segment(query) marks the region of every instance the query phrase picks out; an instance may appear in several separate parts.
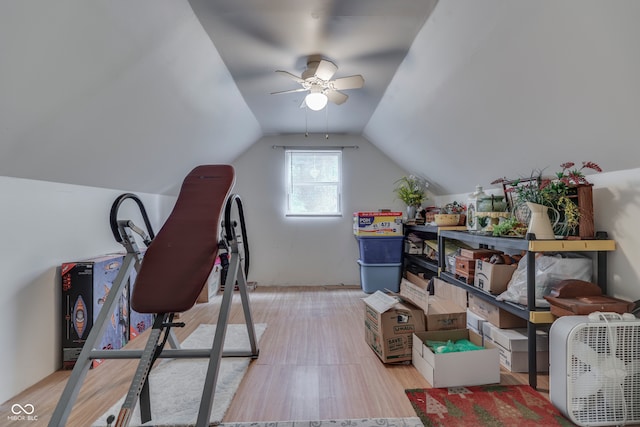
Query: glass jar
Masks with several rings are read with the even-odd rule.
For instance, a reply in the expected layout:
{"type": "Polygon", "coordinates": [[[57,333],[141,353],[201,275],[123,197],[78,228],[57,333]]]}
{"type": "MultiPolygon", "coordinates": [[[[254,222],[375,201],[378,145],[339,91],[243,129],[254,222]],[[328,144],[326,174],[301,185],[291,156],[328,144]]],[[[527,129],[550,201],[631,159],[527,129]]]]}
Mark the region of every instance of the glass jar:
{"type": "Polygon", "coordinates": [[[492,196],[484,197],[480,198],[478,202],[478,212],[503,212],[507,210],[507,204],[503,196],[490,195],[492,196]]]}

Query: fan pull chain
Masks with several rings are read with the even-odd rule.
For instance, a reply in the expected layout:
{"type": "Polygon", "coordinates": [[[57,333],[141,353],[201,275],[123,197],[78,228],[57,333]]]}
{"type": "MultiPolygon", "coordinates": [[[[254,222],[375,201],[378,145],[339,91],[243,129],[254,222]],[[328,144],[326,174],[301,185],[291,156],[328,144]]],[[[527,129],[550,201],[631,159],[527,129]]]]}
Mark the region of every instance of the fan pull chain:
{"type": "Polygon", "coordinates": [[[325,139],[329,140],[328,123],[328,112],[329,106],[327,103],[327,106],[325,108],[325,122],[326,126],[325,131],[325,139]]]}
{"type": "Polygon", "coordinates": [[[305,105],[304,110],[305,108],[305,138],[308,137],[308,109],[305,105]]]}

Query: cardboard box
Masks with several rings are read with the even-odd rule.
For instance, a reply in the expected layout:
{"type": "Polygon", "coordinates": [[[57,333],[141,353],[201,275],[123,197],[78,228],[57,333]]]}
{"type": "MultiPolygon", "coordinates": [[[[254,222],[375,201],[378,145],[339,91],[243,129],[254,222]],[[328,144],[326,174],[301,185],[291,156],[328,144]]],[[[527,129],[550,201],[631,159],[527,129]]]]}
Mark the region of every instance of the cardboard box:
{"type": "MultiPolygon", "coordinates": [[[[63,369],[72,369],[94,324],[119,272],[124,258],[124,254],[111,254],[100,257],[92,258],[83,261],[63,263],[61,267],[63,312],[62,333],[63,369]],[[77,321],[84,315],[84,321],[77,321]],[[84,308],[84,314],[80,313],[84,308]]],[[[130,275],[117,304],[110,318],[110,323],[107,327],[100,342],[96,347],[100,349],[120,349],[128,342],[153,325],[153,314],[145,313],[139,313],[130,307],[131,296],[136,277],[136,270],[132,269],[130,275]]],[[[95,359],[92,363],[92,368],[102,364],[102,359],[95,359]]]]}
{"type": "MultiPolygon", "coordinates": [[[[498,348],[500,355],[500,364],[511,372],[528,372],[528,344],[527,329],[501,329],[487,322],[483,325],[484,339],[485,346],[498,348]]],[[[548,333],[542,330],[536,330],[536,364],[538,372],[548,372],[549,368],[549,348],[548,333]]]]}
{"type": "MultiPolygon", "coordinates": [[[[425,285],[417,284],[410,280],[403,278],[401,281],[399,294],[401,298],[418,307],[424,311],[428,311],[428,305],[430,296],[425,285]]],[[[407,271],[407,276],[411,276],[418,277],[408,272],[407,271]]],[[[421,281],[423,284],[427,282],[421,281]]]]}
{"type": "MultiPolygon", "coordinates": [[[[496,343],[511,351],[522,352],[526,352],[528,349],[528,341],[527,328],[523,328],[503,329],[489,323],[485,323],[483,326],[483,331],[484,335],[496,343]]],[[[536,351],[549,352],[549,339],[548,332],[540,329],[536,329],[536,351]]]]}
{"type": "Polygon", "coordinates": [[[481,345],[479,336],[468,329],[460,330],[415,332],[413,336],[412,363],[433,387],[453,387],[500,383],[499,351],[495,348],[463,352],[436,354],[426,344],[427,340],[442,341],[467,339],[477,345],[481,345]]]}
{"type": "MultiPolygon", "coordinates": [[[[467,328],[475,332],[484,340],[483,324],[488,321],[467,308],[466,316],[467,320],[467,328]]],[[[480,341],[483,343],[485,341],[480,341]]]]}
{"type": "Polygon", "coordinates": [[[461,307],[453,301],[435,296],[432,296],[429,300],[428,309],[425,313],[426,322],[425,323],[427,331],[433,331],[459,329],[466,329],[466,308],[461,307]]]}
{"type": "MultiPolygon", "coordinates": [[[[140,313],[130,308],[129,335],[129,341],[134,339],[147,329],[153,326],[154,315],[150,313],[140,313]]],[[[129,281],[129,300],[127,305],[130,306],[131,297],[135,285],[135,281],[137,274],[136,270],[132,269],[129,281]]]]}
{"type": "Polygon", "coordinates": [[[481,260],[476,260],[475,264],[474,279],[474,286],[487,292],[493,294],[499,294],[505,291],[510,280],[517,267],[517,264],[505,265],[507,264],[494,264],[481,260]]]}
{"type": "Polygon", "coordinates": [[[469,309],[494,325],[501,328],[519,328],[527,326],[527,320],[519,317],[487,301],[482,299],[476,295],[468,294],[469,309]]]}
{"type": "Polygon", "coordinates": [[[474,279],[475,267],[475,260],[471,258],[468,258],[460,256],[455,256],[455,273],[456,277],[461,278],[468,284],[473,284],[474,279]]]}
{"type": "Polygon", "coordinates": [[[376,290],[375,293],[364,299],[365,305],[365,339],[367,343],[384,363],[391,363],[412,360],[412,333],[424,331],[424,314],[422,310],[416,307],[398,302],[397,299],[376,290]]]}
{"type": "Polygon", "coordinates": [[[353,217],[353,231],[356,236],[403,236],[402,212],[354,212],[353,217]]]}
{"type": "Polygon", "coordinates": [[[434,295],[443,299],[448,299],[454,302],[462,308],[466,308],[468,305],[468,299],[466,290],[458,286],[449,283],[437,277],[434,277],[434,295]]]}
{"type": "Polygon", "coordinates": [[[405,238],[404,245],[404,253],[411,254],[422,254],[424,249],[424,242],[422,241],[413,241],[406,239],[405,238]]]}
{"type": "MultiPolygon", "coordinates": [[[[412,273],[407,272],[408,279],[403,279],[400,288],[400,297],[412,304],[422,309],[425,314],[425,325],[427,331],[458,329],[462,329],[466,328],[466,301],[463,308],[453,300],[435,295],[429,295],[428,288],[428,281],[412,273]]],[[[434,278],[434,281],[440,279],[434,278]]]]}
{"type": "Polygon", "coordinates": [[[477,249],[460,248],[460,256],[471,259],[479,259],[487,257],[491,257],[492,255],[501,253],[503,252],[496,250],[483,248],[477,249]]]}
{"type": "Polygon", "coordinates": [[[220,288],[221,272],[222,269],[220,257],[218,255],[214,262],[214,266],[207,280],[207,284],[203,288],[197,299],[196,303],[206,303],[215,296],[220,288]]]}
{"type": "MultiPolygon", "coordinates": [[[[61,264],[62,288],[62,338],[63,368],[68,369],[73,367],[100,311],[109,293],[122,264],[124,258],[123,254],[112,254],[82,261],[65,263],[61,264]]],[[[101,341],[95,346],[99,349],[120,349],[129,339],[128,292],[120,296],[120,300],[111,313],[110,322],[105,331],[101,341]]],[[[100,365],[100,360],[94,360],[92,366],[100,365]]]]}

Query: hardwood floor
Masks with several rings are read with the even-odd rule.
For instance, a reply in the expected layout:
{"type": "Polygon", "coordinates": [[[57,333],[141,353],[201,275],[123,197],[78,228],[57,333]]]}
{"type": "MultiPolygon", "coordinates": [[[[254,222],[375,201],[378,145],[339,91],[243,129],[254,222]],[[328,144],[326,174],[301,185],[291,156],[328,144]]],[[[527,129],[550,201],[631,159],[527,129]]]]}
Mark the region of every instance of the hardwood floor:
{"type": "MultiPolygon", "coordinates": [[[[261,340],[259,358],[253,361],[225,417],[224,422],[339,419],[381,417],[414,417],[415,413],[404,394],[406,388],[430,387],[425,379],[410,365],[384,365],[364,341],[364,309],[362,298],[366,296],[360,289],[343,287],[259,287],[249,295],[255,323],[266,323],[268,327],[261,340]]],[[[90,370],[69,418],[69,426],[87,426],[126,393],[135,367],[135,361],[107,360],[100,367],[90,370]]],[[[13,403],[31,403],[36,410],[39,422],[28,425],[46,426],[71,371],[58,371],[1,405],[0,414],[8,414],[13,403]]],[[[182,341],[201,323],[216,323],[220,296],[207,303],[197,305],[179,318],[188,325],[174,330],[182,341]]],[[[503,371],[500,378],[503,384],[528,383],[527,375],[503,371]]],[[[244,323],[239,295],[235,295],[229,323],[244,323]]],[[[539,391],[546,397],[548,393],[548,377],[541,374],[538,378],[539,391]]],[[[144,335],[130,343],[132,347],[140,347],[146,340],[144,335]]],[[[25,425],[18,421],[13,424],[2,415],[0,425],[25,425]]]]}

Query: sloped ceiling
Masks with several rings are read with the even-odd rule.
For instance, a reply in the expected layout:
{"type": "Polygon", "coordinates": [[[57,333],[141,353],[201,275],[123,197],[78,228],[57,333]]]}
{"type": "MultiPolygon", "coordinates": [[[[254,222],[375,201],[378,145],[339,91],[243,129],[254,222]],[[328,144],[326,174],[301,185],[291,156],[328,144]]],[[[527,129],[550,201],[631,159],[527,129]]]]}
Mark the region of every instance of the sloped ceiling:
{"type": "Polygon", "coordinates": [[[486,185],[503,176],[512,178],[527,177],[535,167],[551,174],[558,172],[560,163],[590,161],[598,163],[606,172],[640,167],[640,119],[640,51],[636,48],[640,35],[640,2],[615,0],[606,2],[586,0],[474,1],[440,1],[419,34],[364,131],[366,137],[405,168],[428,177],[436,194],[453,194],[472,191],[475,184],[486,185]]]}
{"type": "MultiPolygon", "coordinates": [[[[434,5],[422,0],[382,1],[300,1],[289,11],[322,17],[330,24],[323,27],[325,45],[301,32],[278,31],[278,39],[267,37],[270,20],[292,1],[165,0],[31,1],[0,1],[0,175],[173,195],[188,170],[200,163],[230,163],[263,135],[304,131],[305,114],[298,109],[300,98],[275,98],[267,92],[291,88],[275,69],[301,73],[305,56],[340,40],[341,50],[326,54],[340,66],[337,77],[360,73],[365,76],[365,88],[351,92],[347,103],[329,110],[329,132],[362,134],[406,170],[428,177],[436,194],[464,193],[501,176],[515,177],[529,174],[532,168],[547,168],[552,173],[562,161],[596,161],[608,172],[639,167],[640,103],[639,2],[631,0],[445,0],[434,5]],[[220,36],[206,25],[219,19],[223,29],[253,29],[253,34],[237,33],[220,36]],[[205,6],[216,6],[226,14],[217,17],[205,6]],[[288,50],[274,49],[274,42],[292,45],[288,50]],[[363,59],[375,59],[380,66],[373,66],[363,59]],[[383,5],[397,5],[395,12],[383,5]]],[[[324,133],[328,121],[307,115],[307,128],[324,133]]]]}
{"type": "Polygon", "coordinates": [[[175,194],[185,175],[196,165],[206,163],[230,163],[262,135],[259,125],[240,94],[232,78],[187,2],[170,0],[134,1],[33,0],[0,2],[0,175],[152,193],[175,194]]]}

